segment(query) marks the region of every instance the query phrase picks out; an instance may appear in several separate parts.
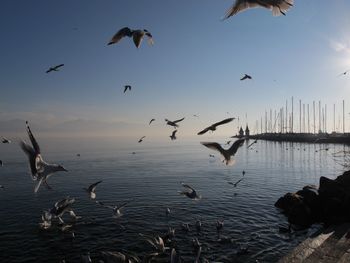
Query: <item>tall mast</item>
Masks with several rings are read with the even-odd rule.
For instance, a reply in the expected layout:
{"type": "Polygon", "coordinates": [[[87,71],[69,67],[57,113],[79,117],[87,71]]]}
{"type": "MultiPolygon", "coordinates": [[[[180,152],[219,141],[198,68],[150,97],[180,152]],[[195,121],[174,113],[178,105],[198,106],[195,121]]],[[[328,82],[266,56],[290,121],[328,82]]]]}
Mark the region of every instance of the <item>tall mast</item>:
{"type": "Polygon", "coordinates": [[[301,113],[302,113],[301,110],[301,100],[299,100],[299,131],[301,134],[302,130],[302,126],[301,113]]]}
{"type": "Polygon", "coordinates": [[[291,131],[293,134],[294,129],[293,131],[293,127],[294,115],[293,117],[294,112],[294,108],[293,95],[292,98],[292,106],[291,121],[291,131]]]}
{"type": "Polygon", "coordinates": [[[313,128],[314,132],[315,135],[316,131],[316,122],[315,119],[316,121],[315,115],[316,117],[315,112],[315,101],[313,101],[313,126],[314,130],[313,128]]]}
{"type": "Polygon", "coordinates": [[[309,104],[307,104],[307,117],[308,129],[308,133],[310,133],[310,126],[309,111],[309,104]]]}

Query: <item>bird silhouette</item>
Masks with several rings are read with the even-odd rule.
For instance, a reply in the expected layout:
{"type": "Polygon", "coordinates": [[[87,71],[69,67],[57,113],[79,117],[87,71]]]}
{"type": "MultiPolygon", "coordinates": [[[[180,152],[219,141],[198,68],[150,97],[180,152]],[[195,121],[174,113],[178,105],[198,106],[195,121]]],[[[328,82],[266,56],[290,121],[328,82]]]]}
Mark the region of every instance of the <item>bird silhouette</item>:
{"type": "Polygon", "coordinates": [[[119,42],[122,38],[127,37],[132,37],[133,39],[133,41],[136,47],[139,48],[143,39],[145,35],[148,37],[148,42],[151,46],[154,43],[152,34],[147,30],[146,29],[140,30],[131,30],[131,29],[127,27],[123,27],[125,28],[120,29],[112,38],[109,42],[108,45],[114,44],[119,42]]]}
{"type": "Polygon", "coordinates": [[[125,85],[124,88],[124,94],[127,90],[131,91],[131,86],[129,85],[125,85]]]}
{"type": "Polygon", "coordinates": [[[183,118],[178,120],[172,121],[171,121],[167,119],[164,120],[168,123],[165,123],[170,126],[173,126],[175,129],[179,127],[179,125],[177,123],[182,121],[186,118],[183,118]]]}
{"type": "Polygon", "coordinates": [[[337,76],[343,76],[348,74],[350,70],[346,70],[348,71],[345,71],[342,73],[337,76]]]}
{"type": "Polygon", "coordinates": [[[154,121],[156,120],[153,118],[152,118],[149,123],[149,125],[154,121]]]}
{"type": "Polygon", "coordinates": [[[177,130],[175,130],[171,133],[173,134],[169,136],[171,139],[172,140],[176,140],[177,138],[175,134],[176,134],[177,130]]]}
{"type": "Polygon", "coordinates": [[[47,73],[49,73],[53,71],[59,71],[59,67],[60,68],[64,66],[64,64],[60,64],[49,68],[46,72],[47,73]]]}
{"type": "Polygon", "coordinates": [[[236,0],[232,6],[226,13],[224,19],[226,19],[238,13],[246,10],[252,8],[259,7],[263,7],[272,10],[273,16],[286,15],[286,11],[293,6],[293,0],[236,0]]]}
{"type": "Polygon", "coordinates": [[[138,143],[141,143],[146,136],[142,136],[139,140],[138,143]]]}
{"type": "Polygon", "coordinates": [[[235,141],[230,148],[226,150],[221,147],[221,145],[215,142],[202,142],[200,143],[208,148],[218,151],[224,158],[225,163],[226,161],[226,165],[230,164],[232,163],[231,156],[234,156],[238,149],[243,144],[245,139],[240,139],[236,141],[235,141]]]}
{"type": "Polygon", "coordinates": [[[228,118],[226,119],[221,121],[213,124],[212,125],[197,133],[197,135],[201,135],[204,134],[210,130],[211,131],[215,131],[217,126],[225,124],[234,120],[236,118],[228,118]]]}
{"type": "Polygon", "coordinates": [[[101,180],[97,182],[92,184],[87,188],[82,188],[90,195],[88,196],[92,199],[95,199],[96,197],[96,193],[95,193],[97,185],[101,183],[103,181],[101,180]]]}
{"type": "Polygon", "coordinates": [[[50,164],[45,162],[42,157],[40,147],[32,133],[30,128],[28,122],[26,122],[27,127],[26,127],[28,135],[30,139],[32,146],[29,145],[23,141],[20,142],[20,146],[27,156],[29,161],[32,179],[37,182],[37,183],[34,189],[35,194],[39,189],[41,183],[44,183],[47,188],[51,189],[46,180],[53,174],[60,171],[68,172],[63,166],[56,164],[50,164]]]}
{"type": "Polygon", "coordinates": [[[252,79],[252,77],[250,75],[246,74],[240,79],[242,81],[248,79],[252,79]]]}
{"type": "Polygon", "coordinates": [[[236,182],[235,183],[231,182],[227,182],[230,184],[234,186],[234,187],[238,187],[236,186],[244,179],[242,178],[240,179],[236,182]]]}

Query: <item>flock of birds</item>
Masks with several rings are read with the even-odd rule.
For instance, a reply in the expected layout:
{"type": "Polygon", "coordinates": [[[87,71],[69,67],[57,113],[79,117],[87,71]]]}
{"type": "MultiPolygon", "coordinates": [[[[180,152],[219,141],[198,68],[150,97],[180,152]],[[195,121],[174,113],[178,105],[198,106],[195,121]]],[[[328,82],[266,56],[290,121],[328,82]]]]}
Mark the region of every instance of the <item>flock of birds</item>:
{"type": "MultiPolygon", "coordinates": [[[[35,183],[34,192],[37,193],[42,185],[49,189],[53,189],[48,183],[49,177],[58,172],[68,172],[62,165],[49,163],[44,160],[41,153],[40,147],[31,130],[27,121],[26,123],[26,130],[30,141],[30,145],[24,141],[20,141],[20,147],[27,156],[29,164],[31,177],[35,183]]],[[[55,203],[49,210],[43,212],[39,226],[45,230],[51,228],[56,219],[63,231],[72,228],[72,224],[67,224],[64,220],[64,215],[69,214],[75,221],[80,218],[75,213],[72,206],[75,202],[75,198],[67,197],[55,203]]],[[[164,236],[147,236],[143,234],[138,235],[153,247],[153,252],[149,254],[142,260],[145,262],[151,262],[153,258],[163,255],[169,251],[170,259],[170,263],[183,262],[180,252],[174,247],[169,246],[175,234],[175,229],[169,228],[168,233],[164,236]]],[[[236,0],[233,5],[227,12],[224,18],[226,19],[249,8],[260,7],[266,8],[272,11],[273,15],[286,15],[286,11],[293,6],[293,0],[236,0]]],[[[115,34],[108,43],[108,45],[116,44],[124,38],[131,38],[138,49],[146,36],[150,45],[154,44],[153,36],[147,29],[131,29],[128,27],[124,27],[115,34]]],[[[232,163],[231,157],[234,156],[246,139],[242,138],[235,141],[228,149],[224,149],[219,143],[213,142],[201,142],[201,144],[220,153],[224,158],[223,162],[227,165],[232,163]]],[[[140,259],[135,255],[125,252],[121,252],[101,251],[102,260],[98,261],[107,263],[114,262],[140,262],[140,259]]],[[[119,205],[108,205],[98,200],[94,202],[104,208],[112,210],[113,217],[118,218],[122,216],[122,209],[134,200],[130,200],[119,205]]],[[[195,200],[201,199],[201,195],[189,184],[181,183],[183,190],[179,194],[190,199],[195,200]]],[[[202,246],[198,239],[194,237],[192,244],[195,256],[194,262],[210,262],[201,256],[202,246]]],[[[231,122],[236,118],[228,118],[213,124],[198,132],[198,135],[203,135],[209,131],[214,132],[220,126],[231,122]]],[[[179,123],[186,118],[182,118],[177,120],[171,120],[165,119],[166,124],[174,128],[170,136],[170,140],[177,140],[176,134],[179,127],[179,123]]],[[[83,189],[88,195],[90,199],[95,200],[97,196],[96,191],[98,185],[103,182],[100,180],[83,189]]],[[[65,64],[59,64],[48,69],[46,73],[57,72],[63,68],[65,64]]],[[[216,223],[216,229],[219,234],[224,226],[224,221],[218,220],[216,223]]],[[[81,256],[81,262],[92,262],[89,253],[81,256]]],[[[243,81],[253,79],[250,75],[246,74],[239,80],[243,81]]],[[[189,231],[190,227],[188,223],[183,223],[181,227],[185,231],[189,231]]],[[[133,88],[129,85],[124,85],[124,94],[133,88]]],[[[201,228],[201,222],[199,219],[195,225],[198,232],[201,228]]],[[[2,137],[1,142],[5,144],[12,142],[6,138],[2,137]]],[[[235,188],[244,179],[242,178],[235,183],[230,182],[235,188]]],[[[166,208],[166,215],[170,215],[170,208],[166,208]]],[[[146,138],[143,136],[138,141],[139,144],[146,138]]],[[[156,120],[150,119],[149,126],[156,120]]],[[[241,253],[246,252],[246,249],[242,248],[241,253]]],[[[215,157],[211,153],[209,157],[215,157]]],[[[4,163],[0,161],[0,167],[4,163]]],[[[242,174],[244,177],[245,173],[243,170],[242,174]]],[[[74,231],[71,236],[74,238],[74,231]]]]}
{"type": "MultiPolygon", "coordinates": [[[[44,160],[41,153],[40,147],[30,127],[28,122],[26,122],[26,131],[30,141],[30,144],[22,140],[19,144],[21,148],[28,158],[30,174],[32,179],[35,183],[34,192],[37,193],[43,184],[48,190],[53,188],[48,184],[48,178],[57,172],[68,172],[62,165],[49,163],[44,160]]],[[[56,222],[61,231],[71,231],[71,238],[75,238],[74,231],[71,230],[75,222],[82,217],[77,216],[72,207],[76,200],[69,196],[59,201],[55,202],[51,208],[43,212],[39,225],[41,229],[46,230],[52,228],[54,223],[56,222]],[[68,224],[65,220],[64,217],[67,213],[72,219],[68,224]]],[[[170,227],[168,231],[165,235],[147,236],[140,233],[138,234],[146,242],[152,246],[154,251],[144,256],[142,262],[150,262],[157,257],[163,255],[169,251],[170,253],[170,263],[183,262],[180,252],[175,247],[171,247],[172,241],[175,235],[175,229],[170,227]]],[[[107,263],[112,262],[141,262],[140,258],[127,252],[120,252],[103,251],[100,253],[102,260],[98,261],[107,263]]],[[[246,139],[242,138],[235,141],[230,148],[225,151],[219,143],[201,142],[205,146],[221,153],[224,158],[224,162],[229,163],[231,158],[246,139]]],[[[132,200],[116,205],[109,205],[96,199],[95,203],[100,206],[111,210],[113,218],[117,219],[123,216],[122,209],[134,200],[132,200]]],[[[201,196],[195,188],[188,184],[181,182],[183,190],[178,192],[181,196],[187,197],[192,200],[200,200],[201,196]]],[[[194,262],[210,262],[201,256],[202,246],[198,239],[194,237],[192,244],[194,250],[195,258],[194,262]]],[[[95,200],[97,196],[96,190],[102,179],[83,189],[91,200],[95,200]]],[[[213,124],[198,133],[199,136],[209,131],[215,131],[218,126],[231,122],[235,118],[229,118],[213,124]]],[[[172,140],[176,139],[175,134],[179,125],[178,123],[184,120],[184,118],[174,121],[166,120],[166,124],[175,128],[171,136],[172,140]]],[[[219,242],[225,242],[225,237],[220,237],[220,232],[225,224],[222,220],[217,220],[216,225],[219,242]]],[[[92,262],[91,255],[88,253],[81,256],[81,262],[92,262]]],[[[190,224],[184,222],[180,228],[187,233],[190,229],[190,224]]],[[[197,232],[201,232],[202,222],[198,219],[195,224],[197,232]]],[[[242,181],[246,171],[242,172],[243,177],[236,182],[228,182],[235,187],[242,181]]],[[[1,143],[12,143],[9,139],[3,138],[1,143]]],[[[166,216],[169,216],[171,212],[170,207],[165,210],[166,216]]],[[[243,253],[247,252],[247,248],[242,247],[239,253],[243,253]]],[[[140,143],[145,137],[144,135],[139,141],[140,143]]],[[[65,259],[60,261],[62,263],[66,262],[65,259]]]]}

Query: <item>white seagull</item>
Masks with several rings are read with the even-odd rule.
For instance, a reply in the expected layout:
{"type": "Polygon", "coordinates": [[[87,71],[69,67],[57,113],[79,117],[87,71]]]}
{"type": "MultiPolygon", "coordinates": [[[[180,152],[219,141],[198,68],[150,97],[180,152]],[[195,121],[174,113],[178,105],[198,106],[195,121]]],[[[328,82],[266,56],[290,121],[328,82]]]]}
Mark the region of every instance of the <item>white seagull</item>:
{"type": "Polygon", "coordinates": [[[52,164],[46,163],[43,159],[41,155],[40,148],[29,127],[28,122],[26,122],[28,135],[32,144],[32,147],[23,141],[20,142],[20,146],[27,156],[28,156],[30,167],[32,179],[37,182],[37,183],[34,189],[35,194],[39,189],[41,183],[44,183],[47,188],[51,189],[46,180],[53,174],[60,171],[68,172],[63,166],[56,164],[52,164]]]}
{"type": "Polygon", "coordinates": [[[246,10],[250,8],[261,7],[268,8],[266,9],[272,10],[273,16],[275,16],[286,15],[286,11],[292,7],[293,5],[294,0],[235,0],[235,2],[231,8],[227,11],[225,16],[224,19],[226,19],[238,13],[246,10]]]}
{"type": "Polygon", "coordinates": [[[120,29],[112,38],[108,44],[109,45],[117,43],[123,38],[127,36],[128,37],[132,37],[133,39],[133,41],[136,47],[139,48],[144,37],[145,36],[149,37],[148,38],[148,43],[151,45],[155,44],[154,43],[152,34],[147,30],[146,29],[140,30],[131,30],[131,29],[127,27],[123,27],[125,28],[120,29]]]}
{"type": "Polygon", "coordinates": [[[230,148],[226,150],[221,147],[221,145],[215,142],[201,142],[201,144],[211,149],[218,151],[224,158],[224,162],[226,162],[226,165],[231,164],[234,162],[231,160],[231,156],[234,156],[240,146],[244,143],[245,139],[240,139],[236,141],[235,141],[230,148]]]}
{"type": "Polygon", "coordinates": [[[118,218],[122,216],[123,214],[121,213],[121,209],[131,202],[131,201],[123,203],[122,205],[118,206],[105,205],[105,204],[99,201],[96,201],[96,203],[106,208],[112,209],[113,211],[113,216],[114,218],[118,218]]]}
{"type": "Polygon", "coordinates": [[[96,193],[95,193],[97,185],[101,183],[103,181],[101,180],[97,182],[93,184],[92,184],[87,188],[83,188],[89,195],[91,199],[95,199],[96,197],[96,193]]]}

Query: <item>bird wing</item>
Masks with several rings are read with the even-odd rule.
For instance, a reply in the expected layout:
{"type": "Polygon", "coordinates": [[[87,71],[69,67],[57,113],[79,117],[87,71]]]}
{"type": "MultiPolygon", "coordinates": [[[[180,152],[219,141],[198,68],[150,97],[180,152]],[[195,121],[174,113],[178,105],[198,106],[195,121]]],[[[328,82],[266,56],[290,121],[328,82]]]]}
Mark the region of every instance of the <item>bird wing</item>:
{"type": "Polygon", "coordinates": [[[130,202],[126,202],[119,206],[117,206],[117,209],[120,209],[124,207],[132,201],[128,201],[130,202]]]}
{"type": "Polygon", "coordinates": [[[49,68],[46,72],[47,73],[49,73],[54,70],[51,68],[49,68]]]}
{"type": "Polygon", "coordinates": [[[177,131],[178,130],[174,130],[172,133],[173,138],[174,137],[177,131]]]}
{"type": "Polygon", "coordinates": [[[128,87],[126,85],[124,88],[124,93],[127,91],[128,87]]]}
{"type": "Polygon", "coordinates": [[[228,123],[234,120],[236,118],[229,118],[225,119],[212,125],[212,126],[216,126],[214,127],[228,123]]]}
{"type": "Polygon", "coordinates": [[[91,192],[95,192],[95,190],[98,184],[99,184],[103,181],[101,180],[97,182],[93,184],[92,184],[88,187],[88,191],[91,192]]]}
{"type": "Polygon", "coordinates": [[[210,130],[212,126],[210,126],[201,131],[197,133],[197,135],[201,135],[204,134],[210,130]]]}
{"type": "MultiPolygon", "coordinates": [[[[208,148],[215,150],[219,152],[224,156],[225,156],[225,151],[221,146],[220,144],[213,142],[202,142],[200,143],[208,148]]],[[[232,149],[232,146],[231,147],[232,149]]]]}
{"type": "Polygon", "coordinates": [[[155,122],[155,119],[151,119],[149,123],[149,126],[154,120],[155,122]]]}
{"type": "Polygon", "coordinates": [[[145,34],[148,38],[148,43],[151,45],[155,44],[154,43],[153,37],[151,33],[149,31],[145,30],[144,29],[145,34]]]}
{"type": "Polygon", "coordinates": [[[181,183],[183,187],[187,188],[193,191],[194,191],[196,190],[187,184],[181,183]]]}
{"type": "Polygon", "coordinates": [[[56,70],[59,68],[64,66],[64,64],[60,64],[58,65],[57,65],[53,68],[56,70]]]}
{"type": "Polygon", "coordinates": [[[240,146],[242,146],[245,140],[246,139],[240,139],[236,141],[232,144],[232,145],[228,150],[228,152],[231,154],[229,155],[234,155],[237,151],[240,146]]]}
{"type": "Polygon", "coordinates": [[[181,119],[173,121],[173,123],[177,123],[184,120],[185,118],[184,117],[181,119]]]}
{"type": "Polygon", "coordinates": [[[123,37],[127,36],[131,37],[132,36],[132,32],[130,28],[126,27],[125,27],[121,29],[112,37],[112,38],[108,44],[109,45],[119,42],[123,37]]]}
{"type": "Polygon", "coordinates": [[[243,178],[239,179],[236,183],[232,184],[235,186],[239,185],[237,184],[243,180],[243,178]]]}
{"type": "Polygon", "coordinates": [[[258,7],[259,5],[258,3],[250,2],[249,2],[246,0],[236,0],[236,1],[230,9],[228,9],[225,15],[224,19],[226,19],[232,16],[249,8],[258,7]]]}
{"type": "Polygon", "coordinates": [[[27,144],[23,141],[21,141],[20,144],[20,146],[25,153],[28,157],[31,171],[32,177],[32,179],[36,179],[35,174],[36,176],[37,172],[35,162],[37,154],[36,154],[34,149],[31,146],[27,144]]]}
{"type": "Polygon", "coordinates": [[[140,47],[142,41],[145,34],[145,32],[141,30],[137,30],[135,31],[134,31],[132,35],[133,35],[133,40],[136,47],[139,48],[139,45],[140,47]]]}
{"type": "Polygon", "coordinates": [[[30,128],[28,122],[26,122],[27,128],[27,132],[32,144],[36,154],[40,154],[40,148],[35,138],[32,133],[30,128]]]}

